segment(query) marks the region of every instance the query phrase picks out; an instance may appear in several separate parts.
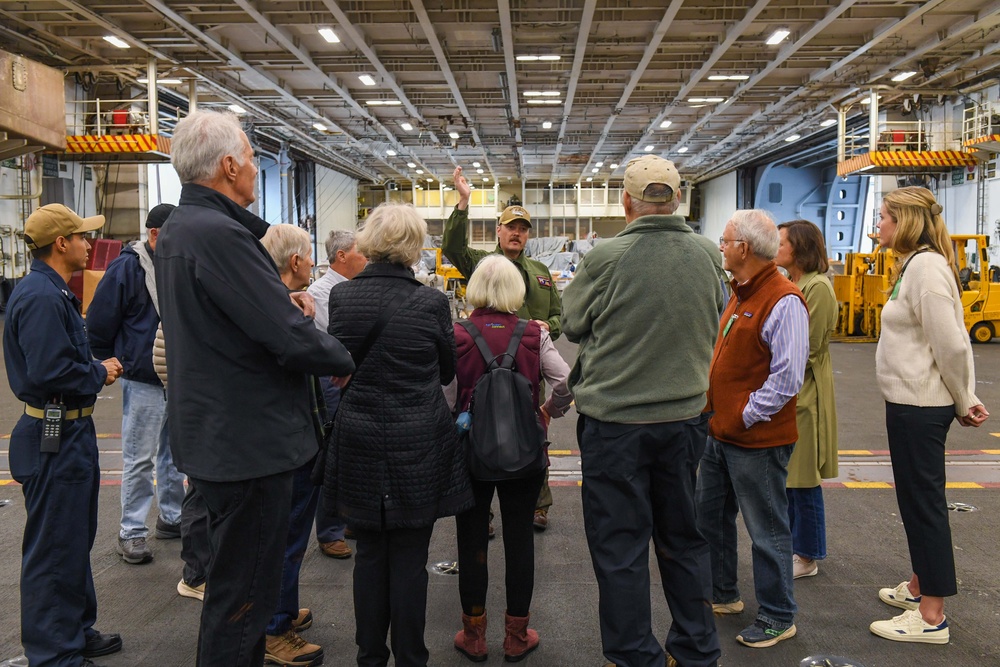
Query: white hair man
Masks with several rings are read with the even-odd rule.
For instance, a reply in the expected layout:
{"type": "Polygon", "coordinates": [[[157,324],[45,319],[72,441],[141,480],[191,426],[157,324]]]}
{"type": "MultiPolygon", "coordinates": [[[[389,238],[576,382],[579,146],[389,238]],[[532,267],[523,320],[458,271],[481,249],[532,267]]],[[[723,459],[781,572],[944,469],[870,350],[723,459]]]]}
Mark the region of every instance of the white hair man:
{"type": "Polygon", "coordinates": [[[198,648],[198,664],[262,664],[265,654],[265,629],[277,605],[282,558],[287,533],[294,471],[313,458],[319,450],[309,401],[309,375],[348,376],[355,368],[348,352],[336,339],[317,331],[312,321],[291,302],[273,262],[260,242],[269,225],[244,208],[254,201],[257,170],[251,145],[236,116],[199,110],[178,122],[172,141],[172,162],[183,184],[178,207],[162,231],[154,258],[166,347],[170,352],[167,383],[170,438],[176,463],[202,495],[208,509],[213,557],[207,577],[198,648]]]}
{"type": "Polygon", "coordinates": [[[653,155],[631,161],[625,170],[623,204],[627,228],[587,253],[563,296],[562,326],[567,338],[580,344],[579,355],[570,378],[580,420],[578,431],[584,483],[582,493],[586,532],[600,594],[599,613],[604,654],[613,664],[648,667],[664,664],[664,652],[652,632],[648,565],[651,536],[673,620],[666,642],[667,653],[681,665],[713,667],[721,653],[711,608],[711,576],[709,546],[696,529],[695,476],[706,436],[704,409],[712,347],[723,302],[721,257],[708,239],[696,234],[676,212],[680,200],[680,177],[673,163],[653,155]],[[627,322],[643,322],[641,327],[626,326],[627,322]]]}

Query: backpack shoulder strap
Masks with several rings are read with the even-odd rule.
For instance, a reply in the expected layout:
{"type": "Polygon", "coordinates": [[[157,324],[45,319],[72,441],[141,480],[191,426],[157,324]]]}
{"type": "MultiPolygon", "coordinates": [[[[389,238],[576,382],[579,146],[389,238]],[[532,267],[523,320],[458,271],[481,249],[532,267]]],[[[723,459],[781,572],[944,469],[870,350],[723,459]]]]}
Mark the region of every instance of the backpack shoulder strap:
{"type": "Polygon", "coordinates": [[[520,343],[529,320],[519,319],[507,349],[505,353],[505,357],[501,363],[503,367],[509,368],[513,367],[516,352],[520,343]]]}
{"type": "Polygon", "coordinates": [[[470,334],[485,362],[488,368],[493,361],[495,356],[482,336],[477,326],[469,320],[458,320],[458,323],[470,334]]]}

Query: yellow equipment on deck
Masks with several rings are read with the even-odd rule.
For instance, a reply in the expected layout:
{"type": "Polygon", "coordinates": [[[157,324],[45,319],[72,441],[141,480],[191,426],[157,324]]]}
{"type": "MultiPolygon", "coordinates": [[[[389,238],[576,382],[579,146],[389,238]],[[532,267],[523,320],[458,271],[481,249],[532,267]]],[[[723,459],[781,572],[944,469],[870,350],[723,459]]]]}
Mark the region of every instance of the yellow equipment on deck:
{"type": "MultiPolygon", "coordinates": [[[[889,296],[889,275],[894,262],[892,250],[876,247],[872,253],[850,253],[845,256],[843,275],[834,275],[833,285],[839,308],[838,322],[833,339],[854,342],[876,342],[880,334],[881,312],[889,296]]],[[[989,266],[988,251],[989,237],[985,235],[951,235],[963,289],[962,300],[965,316],[965,325],[973,341],[979,343],[989,343],[1000,329],[1000,268],[989,266]],[[982,279],[985,270],[986,280],[982,279]]]]}

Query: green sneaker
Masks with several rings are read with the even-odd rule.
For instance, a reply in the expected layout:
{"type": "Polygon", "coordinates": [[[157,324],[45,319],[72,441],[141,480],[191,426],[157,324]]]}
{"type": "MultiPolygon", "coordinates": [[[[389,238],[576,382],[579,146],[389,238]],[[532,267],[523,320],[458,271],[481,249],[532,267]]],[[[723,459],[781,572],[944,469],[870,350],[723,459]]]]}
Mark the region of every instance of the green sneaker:
{"type": "Polygon", "coordinates": [[[750,626],[742,631],[736,638],[740,643],[753,648],[764,648],[772,646],[779,642],[792,637],[796,635],[796,628],[794,624],[786,628],[775,628],[761,620],[758,619],[750,626]]]}

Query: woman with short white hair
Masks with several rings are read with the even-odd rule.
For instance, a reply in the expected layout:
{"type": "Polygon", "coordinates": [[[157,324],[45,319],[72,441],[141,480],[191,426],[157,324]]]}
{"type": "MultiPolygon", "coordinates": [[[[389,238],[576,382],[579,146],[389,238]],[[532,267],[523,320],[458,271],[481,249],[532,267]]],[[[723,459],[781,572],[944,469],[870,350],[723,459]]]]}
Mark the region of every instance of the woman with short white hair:
{"type": "Polygon", "coordinates": [[[474,505],[465,459],[458,442],[454,421],[441,390],[455,375],[455,350],[449,301],[443,293],[417,283],[411,267],[419,259],[427,225],[411,205],[386,203],[373,210],[357,237],[357,250],[369,258],[369,264],[353,279],[334,286],[330,291],[328,331],[352,353],[357,369],[345,390],[335,418],[333,445],[328,454],[323,504],[345,520],[358,541],[354,577],[354,600],[358,667],[387,665],[391,654],[385,640],[391,624],[392,654],[397,665],[426,667],[429,657],[424,638],[428,576],[426,567],[433,524],[438,518],[454,515],[474,505]]]}
{"type": "MultiPolygon", "coordinates": [[[[536,502],[546,470],[542,466],[523,477],[498,481],[472,479],[472,488],[476,500],[475,507],[457,516],[457,535],[460,567],[459,580],[463,627],[454,638],[454,647],[474,662],[487,660],[485,604],[488,580],[487,557],[490,509],[494,492],[499,496],[505,556],[506,598],[504,654],[507,661],[519,661],[539,645],[538,632],[528,628],[534,577],[533,521],[536,502]]],[[[539,387],[543,377],[552,390],[544,406],[536,408],[538,420],[546,428],[550,417],[562,417],[573,400],[568,385],[569,367],[559,354],[548,333],[535,321],[519,320],[516,313],[524,301],[526,288],[520,273],[511,261],[501,254],[487,255],[478,264],[467,286],[466,300],[474,309],[469,319],[494,355],[502,355],[508,350],[520,322],[526,322],[514,356],[514,369],[530,381],[534,407],[539,405],[539,387]]],[[[458,357],[457,375],[458,393],[457,412],[468,411],[477,382],[487,371],[487,362],[472,334],[461,323],[454,326],[458,357]]]]}
{"type": "Polygon", "coordinates": [[[278,224],[270,227],[261,241],[278,268],[282,281],[292,291],[305,289],[309,285],[313,266],[311,238],[306,230],[291,224],[278,224]]]}

